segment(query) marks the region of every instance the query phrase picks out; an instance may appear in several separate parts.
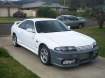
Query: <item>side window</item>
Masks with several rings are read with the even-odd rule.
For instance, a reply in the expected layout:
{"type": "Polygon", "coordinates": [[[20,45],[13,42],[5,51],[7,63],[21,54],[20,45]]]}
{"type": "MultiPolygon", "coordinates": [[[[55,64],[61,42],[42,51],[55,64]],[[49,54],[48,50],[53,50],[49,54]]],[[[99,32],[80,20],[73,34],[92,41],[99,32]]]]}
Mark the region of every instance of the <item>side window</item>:
{"type": "Polygon", "coordinates": [[[57,18],[62,21],[65,19],[62,17],[57,18]]]}
{"type": "Polygon", "coordinates": [[[29,20],[28,22],[27,20],[26,29],[29,29],[27,28],[32,29],[34,30],[34,22],[29,20]]]}
{"type": "Polygon", "coordinates": [[[79,20],[75,17],[70,18],[75,21],[75,20],[79,20]]]}
{"type": "Polygon", "coordinates": [[[21,24],[20,25],[19,27],[25,30],[29,28],[32,29],[34,29],[34,22],[30,20],[28,20],[26,21],[21,24]]]}
{"type": "Polygon", "coordinates": [[[70,19],[68,17],[64,17],[64,19],[65,21],[69,21],[70,19]]]}
{"type": "Polygon", "coordinates": [[[21,23],[19,27],[19,28],[26,29],[25,25],[26,27],[26,21],[22,23],[21,23]]]}
{"type": "Polygon", "coordinates": [[[69,20],[73,21],[73,18],[72,17],[68,17],[69,20]]]}

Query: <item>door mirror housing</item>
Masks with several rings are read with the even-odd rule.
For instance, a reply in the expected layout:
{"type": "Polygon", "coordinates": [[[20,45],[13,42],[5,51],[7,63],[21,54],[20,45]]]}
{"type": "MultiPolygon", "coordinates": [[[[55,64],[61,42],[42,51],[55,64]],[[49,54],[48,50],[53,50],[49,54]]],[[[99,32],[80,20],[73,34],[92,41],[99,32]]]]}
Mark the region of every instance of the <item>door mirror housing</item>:
{"type": "Polygon", "coordinates": [[[29,28],[25,29],[29,32],[35,33],[35,31],[33,29],[29,28]]]}

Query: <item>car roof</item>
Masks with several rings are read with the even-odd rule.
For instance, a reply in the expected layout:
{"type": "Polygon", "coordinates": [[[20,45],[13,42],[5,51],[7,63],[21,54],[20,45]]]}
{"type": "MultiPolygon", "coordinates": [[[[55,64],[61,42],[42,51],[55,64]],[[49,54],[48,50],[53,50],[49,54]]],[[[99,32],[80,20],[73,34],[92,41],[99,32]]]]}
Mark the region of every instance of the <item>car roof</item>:
{"type": "Polygon", "coordinates": [[[62,17],[77,17],[73,15],[60,15],[62,16],[58,16],[57,18],[62,17]]]}
{"type": "Polygon", "coordinates": [[[55,20],[57,19],[49,18],[33,18],[31,19],[26,19],[28,20],[39,21],[46,21],[51,20],[55,20]]]}

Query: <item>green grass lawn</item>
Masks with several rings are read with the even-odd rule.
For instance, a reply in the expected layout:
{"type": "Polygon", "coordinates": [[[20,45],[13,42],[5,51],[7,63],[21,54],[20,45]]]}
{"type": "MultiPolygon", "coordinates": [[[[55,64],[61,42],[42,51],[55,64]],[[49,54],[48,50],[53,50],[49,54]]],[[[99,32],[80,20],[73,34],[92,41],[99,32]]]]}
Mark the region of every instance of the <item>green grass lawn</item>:
{"type": "Polygon", "coordinates": [[[78,31],[92,37],[95,38],[100,48],[99,50],[100,54],[99,52],[100,56],[105,57],[105,28],[101,29],[100,29],[97,27],[91,27],[89,28],[78,29],[75,31],[78,31]]]}
{"type": "Polygon", "coordinates": [[[40,78],[38,76],[34,74],[30,71],[28,70],[16,61],[9,55],[5,49],[1,48],[0,49],[0,78],[40,78]]]}
{"type": "Polygon", "coordinates": [[[0,23],[5,23],[3,24],[8,23],[15,23],[13,22],[19,20],[17,18],[7,17],[0,17],[0,23]]]}

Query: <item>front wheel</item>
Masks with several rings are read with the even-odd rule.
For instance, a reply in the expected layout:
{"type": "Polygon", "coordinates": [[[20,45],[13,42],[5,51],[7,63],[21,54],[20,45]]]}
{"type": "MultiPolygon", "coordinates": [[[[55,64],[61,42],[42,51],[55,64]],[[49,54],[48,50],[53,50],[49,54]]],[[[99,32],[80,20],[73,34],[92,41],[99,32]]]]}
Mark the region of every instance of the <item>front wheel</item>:
{"type": "Polygon", "coordinates": [[[41,62],[46,65],[49,65],[50,63],[50,52],[48,48],[44,46],[42,46],[39,51],[40,52],[40,56],[39,54],[41,62]]]}

